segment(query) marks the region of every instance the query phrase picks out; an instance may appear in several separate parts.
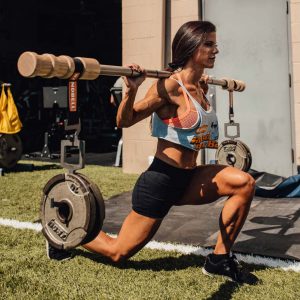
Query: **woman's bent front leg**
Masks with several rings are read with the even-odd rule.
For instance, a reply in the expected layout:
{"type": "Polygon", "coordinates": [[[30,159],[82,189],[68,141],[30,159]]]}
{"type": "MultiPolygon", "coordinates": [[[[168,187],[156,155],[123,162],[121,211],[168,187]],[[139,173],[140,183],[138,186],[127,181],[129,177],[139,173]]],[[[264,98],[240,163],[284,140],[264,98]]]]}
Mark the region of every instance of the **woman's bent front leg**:
{"type": "Polygon", "coordinates": [[[112,238],[102,231],[99,234],[94,240],[82,246],[89,250],[103,255],[110,258],[112,261],[117,262],[124,260],[132,256],[136,253],[148,243],[154,235],[158,229],[162,221],[161,219],[155,219],[140,215],[132,210],[126,218],[124,222],[117,238],[112,238]]]}
{"type": "Polygon", "coordinates": [[[242,172],[232,172],[233,168],[224,169],[224,174],[220,174],[220,178],[218,180],[225,183],[220,184],[222,193],[228,195],[229,197],[225,203],[219,218],[219,223],[220,231],[214,252],[216,254],[221,254],[228,253],[232,247],[238,235],[244,224],[249,212],[254,193],[255,181],[249,174],[242,172]]]}
{"type": "Polygon", "coordinates": [[[247,217],[254,194],[255,181],[250,175],[237,169],[232,167],[218,166],[201,166],[197,168],[190,185],[183,199],[178,205],[190,204],[199,205],[213,202],[224,196],[228,196],[219,218],[219,222],[220,232],[218,236],[214,254],[228,254],[247,217]]]}

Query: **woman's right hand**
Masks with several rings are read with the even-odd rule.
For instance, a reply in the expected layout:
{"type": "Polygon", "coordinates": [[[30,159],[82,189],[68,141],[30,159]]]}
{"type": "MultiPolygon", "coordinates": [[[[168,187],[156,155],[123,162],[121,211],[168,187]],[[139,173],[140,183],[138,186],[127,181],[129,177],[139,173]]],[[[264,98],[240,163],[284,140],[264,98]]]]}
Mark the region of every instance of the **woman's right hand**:
{"type": "Polygon", "coordinates": [[[138,89],[138,88],[142,83],[145,80],[146,76],[145,69],[141,68],[139,65],[135,64],[125,65],[135,71],[139,72],[142,75],[135,77],[126,77],[124,76],[122,77],[124,81],[127,88],[130,89],[138,89]]]}
{"type": "Polygon", "coordinates": [[[206,74],[202,74],[201,78],[200,79],[200,86],[204,93],[204,94],[208,94],[207,93],[209,89],[207,81],[210,79],[210,76],[206,74]]]}

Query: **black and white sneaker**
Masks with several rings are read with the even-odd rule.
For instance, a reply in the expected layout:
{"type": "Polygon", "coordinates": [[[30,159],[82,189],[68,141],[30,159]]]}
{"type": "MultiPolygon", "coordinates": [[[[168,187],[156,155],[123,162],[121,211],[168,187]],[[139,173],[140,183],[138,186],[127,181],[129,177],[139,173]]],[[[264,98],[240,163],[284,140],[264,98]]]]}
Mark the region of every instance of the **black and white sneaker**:
{"type": "Polygon", "coordinates": [[[225,276],[230,280],[237,283],[241,284],[245,283],[254,285],[258,282],[258,278],[255,275],[245,271],[237,259],[235,255],[232,255],[216,263],[213,262],[212,259],[213,254],[209,254],[206,258],[202,272],[206,275],[212,276],[217,275],[225,276]]]}
{"type": "Polygon", "coordinates": [[[54,247],[46,240],[46,249],[47,257],[50,259],[59,261],[63,261],[71,259],[73,257],[72,253],[66,250],[58,249],[54,247]]]}

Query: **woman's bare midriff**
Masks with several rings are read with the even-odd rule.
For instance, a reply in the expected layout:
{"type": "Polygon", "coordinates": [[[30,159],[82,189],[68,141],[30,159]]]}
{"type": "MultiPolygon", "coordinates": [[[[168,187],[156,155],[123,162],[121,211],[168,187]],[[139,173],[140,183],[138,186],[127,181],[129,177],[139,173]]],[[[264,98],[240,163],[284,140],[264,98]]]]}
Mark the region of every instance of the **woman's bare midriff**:
{"type": "Polygon", "coordinates": [[[157,149],[156,152],[155,156],[161,160],[175,167],[181,168],[184,169],[191,169],[196,167],[197,166],[196,159],[197,161],[198,152],[193,150],[188,149],[180,145],[162,139],[158,139],[157,149]]]}

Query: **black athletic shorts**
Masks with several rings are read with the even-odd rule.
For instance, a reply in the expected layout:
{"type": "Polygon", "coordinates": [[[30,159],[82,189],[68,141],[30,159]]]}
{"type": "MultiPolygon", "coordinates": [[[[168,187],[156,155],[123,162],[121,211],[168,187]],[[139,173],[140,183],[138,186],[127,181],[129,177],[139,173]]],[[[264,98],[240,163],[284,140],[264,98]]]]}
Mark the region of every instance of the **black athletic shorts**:
{"type": "Polygon", "coordinates": [[[133,191],[132,200],[132,207],[134,211],[144,216],[161,219],[166,216],[171,207],[181,199],[194,173],[195,169],[181,169],[170,165],[155,157],[148,170],[141,174],[136,183],[133,191]]]}

